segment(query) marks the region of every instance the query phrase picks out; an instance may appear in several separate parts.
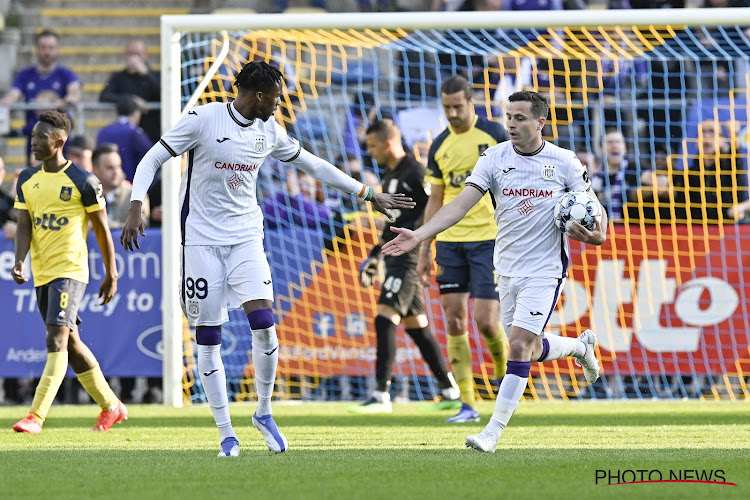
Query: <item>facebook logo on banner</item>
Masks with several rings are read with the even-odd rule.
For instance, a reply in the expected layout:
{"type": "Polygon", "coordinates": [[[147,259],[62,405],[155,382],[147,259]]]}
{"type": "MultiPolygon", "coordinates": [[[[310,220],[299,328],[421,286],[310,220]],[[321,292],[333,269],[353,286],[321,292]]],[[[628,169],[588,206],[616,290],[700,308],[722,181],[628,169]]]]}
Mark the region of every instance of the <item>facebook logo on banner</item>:
{"type": "Polygon", "coordinates": [[[318,312],[313,317],[313,330],[316,336],[323,337],[331,337],[335,335],[335,319],[332,313],[318,312]]]}
{"type": "Polygon", "coordinates": [[[363,337],[367,330],[367,323],[362,313],[354,312],[356,313],[350,313],[345,316],[345,331],[348,336],[353,337],[363,337]]]}

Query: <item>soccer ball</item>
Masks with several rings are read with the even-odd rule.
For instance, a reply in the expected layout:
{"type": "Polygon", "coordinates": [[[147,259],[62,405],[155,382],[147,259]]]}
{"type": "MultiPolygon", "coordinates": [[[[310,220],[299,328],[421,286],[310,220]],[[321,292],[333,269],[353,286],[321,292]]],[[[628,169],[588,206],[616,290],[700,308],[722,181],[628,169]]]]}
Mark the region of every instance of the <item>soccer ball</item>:
{"type": "Polygon", "coordinates": [[[554,213],[554,222],[556,226],[562,233],[566,233],[573,221],[577,222],[587,229],[592,230],[595,224],[595,220],[600,217],[602,208],[599,202],[592,195],[587,192],[582,191],[566,192],[555,206],[554,213]]]}

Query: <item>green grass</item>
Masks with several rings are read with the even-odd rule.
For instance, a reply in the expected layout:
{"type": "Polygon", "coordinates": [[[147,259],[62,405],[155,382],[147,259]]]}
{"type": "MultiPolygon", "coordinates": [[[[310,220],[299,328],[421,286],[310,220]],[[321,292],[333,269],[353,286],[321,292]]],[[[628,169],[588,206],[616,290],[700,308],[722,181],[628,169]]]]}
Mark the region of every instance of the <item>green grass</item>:
{"type": "MultiPolygon", "coordinates": [[[[391,500],[406,498],[451,499],[486,498],[709,498],[750,498],[750,406],[746,403],[679,401],[671,402],[578,402],[522,403],[502,437],[497,454],[482,454],[464,447],[465,436],[480,431],[481,424],[445,424],[446,413],[422,412],[420,404],[395,405],[392,415],[347,415],[345,403],[275,404],[274,416],[291,444],[288,453],[276,455],[268,451],[250,421],[254,405],[233,405],[233,422],[242,446],[242,455],[235,459],[218,459],[218,436],[207,406],[174,409],[155,406],[130,406],[130,419],[107,433],[89,432],[98,412],[94,406],[53,406],[42,435],[20,435],[11,430],[13,423],[27,413],[27,408],[0,406],[0,498],[13,498],[241,498],[381,498],[391,500]],[[737,483],[738,487],[710,484],[639,484],[608,486],[595,484],[595,470],[660,470],[666,479],[670,470],[724,470],[725,481],[737,483]]],[[[491,402],[481,405],[483,425],[493,409],[491,402]]]]}

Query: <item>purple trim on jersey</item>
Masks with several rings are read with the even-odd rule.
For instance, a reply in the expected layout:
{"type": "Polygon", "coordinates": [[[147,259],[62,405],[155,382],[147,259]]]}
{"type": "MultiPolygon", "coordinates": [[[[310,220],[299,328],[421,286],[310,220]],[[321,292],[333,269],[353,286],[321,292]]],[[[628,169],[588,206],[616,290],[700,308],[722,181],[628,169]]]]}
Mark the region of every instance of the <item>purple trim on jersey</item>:
{"type": "Polygon", "coordinates": [[[252,120],[248,123],[244,123],[239,120],[235,115],[232,109],[231,103],[227,103],[227,109],[231,118],[239,125],[243,127],[247,127],[251,126],[254,120],[252,120]]]}
{"type": "Polygon", "coordinates": [[[162,139],[160,139],[159,142],[160,143],[165,147],[172,157],[176,157],[179,155],[162,139]]]}
{"type": "Polygon", "coordinates": [[[569,263],[569,258],[566,240],[565,236],[561,236],[561,253],[562,275],[563,278],[567,277],[567,270],[569,263]]]}
{"type": "Polygon", "coordinates": [[[542,352],[537,361],[540,362],[544,361],[544,359],[548,356],[550,348],[549,344],[549,340],[547,338],[543,338],[542,340],[543,348],[542,352]]]}
{"type": "Polygon", "coordinates": [[[188,153],[188,159],[187,176],[185,197],[181,211],[181,241],[184,246],[186,239],[186,220],[189,213],[189,205],[190,197],[191,181],[194,157],[195,150],[191,149],[188,153]]]}
{"type": "Polygon", "coordinates": [[[474,183],[470,182],[466,182],[465,185],[466,186],[471,186],[477,189],[483,194],[484,194],[488,191],[478,185],[474,183]]]}
{"type": "MultiPolygon", "coordinates": [[[[558,279],[558,285],[556,289],[553,301],[551,305],[550,310],[544,325],[542,328],[542,332],[545,329],[553,311],[554,311],[559,295],[561,287],[563,283],[563,279],[558,279]]],[[[549,351],[549,346],[548,349],[549,351]]]]}
{"type": "Polygon", "coordinates": [[[515,375],[521,378],[528,378],[530,373],[530,362],[525,362],[507,361],[507,368],[506,375],[515,375]]]}
{"type": "Polygon", "coordinates": [[[221,338],[222,326],[196,326],[196,343],[199,345],[221,345],[221,338]]]}
{"type": "Polygon", "coordinates": [[[274,325],[274,317],[271,309],[258,309],[247,314],[247,317],[251,330],[269,329],[274,325]]]}
{"type": "Polygon", "coordinates": [[[535,151],[531,153],[525,153],[518,150],[515,146],[514,144],[513,148],[514,152],[519,155],[524,156],[534,156],[540,153],[544,149],[546,142],[544,139],[541,146],[535,151]]]}
{"type": "Polygon", "coordinates": [[[298,150],[294,156],[287,160],[281,160],[279,161],[286,162],[290,162],[294,160],[300,155],[301,151],[301,146],[299,146],[298,150]]]}

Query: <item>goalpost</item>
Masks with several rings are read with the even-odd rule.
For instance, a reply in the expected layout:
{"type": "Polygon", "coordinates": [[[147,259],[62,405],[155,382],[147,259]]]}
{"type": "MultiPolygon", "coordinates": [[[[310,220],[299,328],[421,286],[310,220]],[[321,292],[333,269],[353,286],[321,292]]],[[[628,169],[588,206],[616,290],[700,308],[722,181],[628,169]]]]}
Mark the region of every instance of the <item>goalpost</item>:
{"type": "MultiPolygon", "coordinates": [[[[596,249],[571,243],[573,258],[569,282],[549,325],[551,334],[574,336],[586,326],[598,330],[604,371],[601,382],[587,387],[578,368],[564,360],[534,367],[526,398],[563,398],[686,397],[746,399],[750,362],[750,284],[750,226],[735,223],[726,211],[747,196],[747,98],[750,45],[744,31],[750,24],[750,9],[672,9],[656,10],[328,14],[163,16],[161,26],[162,128],[167,131],[191,105],[233,98],[232,77],[250,57],[277,64],[285,75],[287,93],[278,120],[312,152],[354,173],[363,153],[356,140],[356,126],[373,117],[394,117],[414,155],[423,162],[431,139],[445,127],[439,101],[439,85],[450,74],[462,73],[474,84],[477,113],[502,121],[504,98],[513,91],[526,88],[548,93],[552,104],[545,137],[590,158],[593,173],[606,155],[605,137],[617,132],[625,138],[628,166],[621,175],[596,175],[603,202],[613,213],[607,245],[596,249]]],[[[340,223],[317,221],[315,228],[266,230],[266,246],[273,269],[281,348],[276,398],[291,399],[356,397],[368,388],[373,362],[375,292],[359,288],[355,273],[374,236],[372,214],[343,209],[340,223]]],[[[163,349],[165,405],[203,400],[178,299],[180,235],[178,201],[179,157],[163,167],[163,349]]],[[[248,326],[235,317],[225,328],[224,352],[231,397],[242,401],[253,397],[248,326]]],[[[436,391],[415,348],[401,338],[395,373],[408,399],[430,399],[436,391]]],[[[479,397],[494,395],[492,365],[477,331],[471,330],[479,397]]],[[[429,323],[444,346],[444,327],[437,293],[428,291],[429,323]]],[[[286,173],[269,168],[260,188],[282,185],[286,173]]]]}

